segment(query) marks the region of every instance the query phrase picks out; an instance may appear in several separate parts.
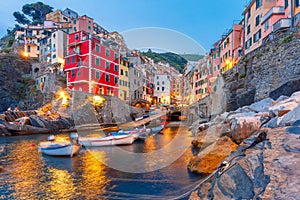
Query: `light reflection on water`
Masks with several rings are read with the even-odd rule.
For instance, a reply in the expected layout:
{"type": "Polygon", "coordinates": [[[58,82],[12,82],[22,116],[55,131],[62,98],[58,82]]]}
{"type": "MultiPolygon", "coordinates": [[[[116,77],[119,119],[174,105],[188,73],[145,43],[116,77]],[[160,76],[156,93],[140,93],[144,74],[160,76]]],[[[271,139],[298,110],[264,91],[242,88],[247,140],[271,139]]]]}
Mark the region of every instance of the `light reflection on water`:
{"type": "MultiPolygon", "coordinates": [[[[154,172],[139,174],[133,174],[121,172],[113,169],[108,168],[105,164],[109,158],[107,158],[104,152],[96,150],[83,150],[76,156],[72,158],[51,157],[42,155],[38,151],[37,146],[40,141],[46,139],[47,135],[39,135],[37,136],[7,137],[0,140],[0,145],[5,143],[5,150],[0,157],[0,165],[4,166],[4,172],[0,173],[0,199],[104,199],[116,199],[120,198],[127,199],[135,198],[142,199],[149,199],[158,197],[179,195],[187,191],[188,187],[198,181],[200,177],[195,177],[186,170],[188,159],[191,154],[190,149],[177,161],[170,166],[154,172]]],[[[163,131],[163,133],[149,138],[144,141],[136,141],[133,145],[121,146],[124,150],[136,152],[151,152],[162,147],[170,142],[176,133],[173,128],[168,128],[163,131]]],[[[57,135],[62,139],[67,139],[69,135],[57,135]]]]}

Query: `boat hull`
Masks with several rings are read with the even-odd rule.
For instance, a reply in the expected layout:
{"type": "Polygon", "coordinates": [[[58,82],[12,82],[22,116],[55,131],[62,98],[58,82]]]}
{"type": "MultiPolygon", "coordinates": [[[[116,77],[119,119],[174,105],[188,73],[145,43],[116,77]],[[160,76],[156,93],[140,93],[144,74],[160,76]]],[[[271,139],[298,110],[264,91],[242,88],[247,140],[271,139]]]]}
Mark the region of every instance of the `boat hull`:
{"type": "Polygon", "coordinates": [[[79,138],[79,143],[83,145],[83,146],[90,147],[108,146],[117,145],[128,145],[133,143],[135,139],[132,135],[127,135],[119,135],[96,138],[83,137],[79,138]]]}
{"type": "Polygon", "coordinates": [[[64,143],[58,143],[44,142],[39,144],[39,152],[40,150],[43,154],[51,156],[67,156],[72,157],[77,154],[80,150],[81,146],[80,144],[64,143]]]}

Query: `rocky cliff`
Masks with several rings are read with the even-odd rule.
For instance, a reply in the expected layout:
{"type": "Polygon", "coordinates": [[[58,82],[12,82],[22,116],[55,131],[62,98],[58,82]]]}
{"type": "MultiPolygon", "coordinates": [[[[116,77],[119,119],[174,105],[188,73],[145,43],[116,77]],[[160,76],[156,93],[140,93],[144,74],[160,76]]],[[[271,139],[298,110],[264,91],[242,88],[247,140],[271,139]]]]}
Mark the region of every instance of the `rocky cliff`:
{"type": "Polygon", "coordinates": [[[13,107],[17,106],[24,110],[31,109],[35,109],[41,105],[42,96],[35,88],[35,81],[31,80],[30,77],[31,65],[35,60],[23,59],[17,55],[9,54],[1,54],[0,57],[0,100],[1,98],[0,105],[0,113],[7,110],[8,107],[13,107]]]}
{"type": "Polygon", "coordinates": [[[275,39],[272,41],[252,52],[247,55],[243,56],[239,62],[235,67],[223,74],[225,80],[226,106],[226,111],[234,110],[245,105],[249,105],[264,98],[269,97],[276,99],[281,95],[289,96],[294,92],[300,90],[300,33],[298,29],[282,33],[277,34],[275,39]]]}

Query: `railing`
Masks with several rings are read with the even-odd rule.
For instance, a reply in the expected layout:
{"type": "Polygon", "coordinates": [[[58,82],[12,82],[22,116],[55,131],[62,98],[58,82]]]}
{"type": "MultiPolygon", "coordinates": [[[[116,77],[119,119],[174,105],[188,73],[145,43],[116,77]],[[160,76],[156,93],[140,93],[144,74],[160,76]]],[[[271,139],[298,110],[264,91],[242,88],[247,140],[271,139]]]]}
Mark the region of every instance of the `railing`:
{"type": "Polygon", "coordinates": [[[270,17],[274,14],[285,14],[285,12],[284,7],[280,7],[282,6],[278,7],[272,7],[262,18],[262,23],[264,22],[270,17]]]}
{"type": "Polygon", "coordinates": [[[274,24],[274,31],[281,30],[279,29],[287,28],[291,27],[291,19],[289,18],[283,18],[281,19],[277,22],[274,24]]]}

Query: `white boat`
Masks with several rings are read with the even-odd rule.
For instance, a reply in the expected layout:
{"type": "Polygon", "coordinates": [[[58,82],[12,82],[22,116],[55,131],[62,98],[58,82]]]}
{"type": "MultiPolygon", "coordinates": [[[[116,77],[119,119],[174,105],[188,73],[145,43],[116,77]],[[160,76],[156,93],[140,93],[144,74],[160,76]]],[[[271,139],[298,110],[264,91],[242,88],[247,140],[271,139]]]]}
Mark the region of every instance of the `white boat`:
{"type": "Polygon", "coordinates": [[[148,128],[146,129],[146,133],[156,134],[157,133],[161,131],[164,127],[164,125],[160,125],[160,126],[148,128]]]}
{"type": "Polygon", "coordinates": [[[59,141],[55,141],[54,135],[52,135],[48,137],[48,141],[42,142],[39,143],[39,148],[38,146],[39,151],[46,155],[53,156],[68,156],[72,157],[78,153],[80,151],[81,147],[77,140],[78,136],[75,138],[74,138],[71,133],[71,141],[69,142],[59,141]]]}
{"type": "Polygon", "coordinates": [[[113,135],[123,135],[125,134],[132,135],[134,139],[138,139],[140,134],[142,134],[146,132],[147,132],[147,130],[145,126],[144,127],[139,129],[140,128],[136,128],[131,130],[123,130],[121,129],[117,132],[112,132],[113,135]]]}
{"type": "Polygon", "coordinates": [[[84,146],[89,147],[105,146],[120,145],[125,145],[132,144],[135,140],[136,139],[133,135],[125,134],[122,134],[118,135],[111,135],[103,137],[80,137],[79,139],[79,143],[84,146]]]}

